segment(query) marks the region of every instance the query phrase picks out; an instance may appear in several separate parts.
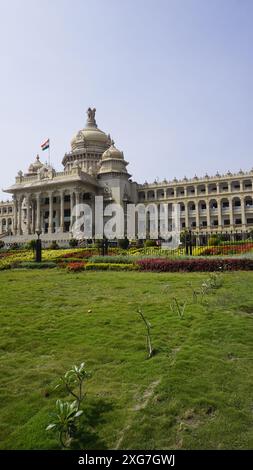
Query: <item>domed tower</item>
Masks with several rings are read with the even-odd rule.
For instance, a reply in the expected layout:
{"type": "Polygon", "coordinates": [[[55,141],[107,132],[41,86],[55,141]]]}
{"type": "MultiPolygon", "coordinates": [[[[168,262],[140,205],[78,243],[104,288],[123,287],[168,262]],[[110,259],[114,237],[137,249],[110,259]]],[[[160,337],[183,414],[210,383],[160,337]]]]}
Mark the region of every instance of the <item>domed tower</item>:
{"type": "Polygon", "coordinates": [[[40,160],[39,155],[37,155],[35,162],[31,163],[28,169],[28,173],[25,174],[25,176],[33,176],[37,175],[38,171],[43,167],[43,163],[40,160]]]}
{"type": "Polygon", "coordinates": [[[131,200],[131,183],[129,180],[130,176],[126,168],[128,163],[124,158],[124,154],[119,150],[115,147],[114,141],[112,141],[111,146],[103,153],[100,167],[99,171],[98,176],[100,183],[105,189],[109,187],[111,191],[111,195],[113,200],[117,203],[122,204],[131,200]]]}
{"type": "Polygon", "coordinates": [[[87,108],[87,120],[85,128],[81,130],[75,135],[71,141],[71,152],[65,155],[62,162],[66,171],[71,170],[75,162],[78,161],[80,167],[84,172],[97,174],[103,153],[111,146],[111,137],[98,128],[95,118],[96,109],[87,108]]]}

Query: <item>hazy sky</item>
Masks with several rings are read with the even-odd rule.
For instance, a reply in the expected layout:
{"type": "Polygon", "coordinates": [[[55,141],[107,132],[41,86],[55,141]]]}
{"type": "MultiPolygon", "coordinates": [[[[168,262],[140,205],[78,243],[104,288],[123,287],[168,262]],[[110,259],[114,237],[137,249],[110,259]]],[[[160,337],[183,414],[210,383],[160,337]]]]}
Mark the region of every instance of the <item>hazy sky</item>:
{"type": "Polygon", "coordinates": [[[69,150],[71,137],[86,124],[86,110],[89,106],[97,108],[97,123],[102,130],[109,132],[130,163],[129,170],[137,182],[153,181],[155,177],[171,179],[202,174],[252,169],[253,163],[253,0],[10,0],[0,0],[0,52],[1,62],[0,85],[0,117],[1,157],[0,190],[12,184],[19,169],[25,171],[39,151],[43,161],[48,156],[39,149],[43,140],[50,136],[52,146],[51,153],[54,166],[60,171],[62,156],[69,150]]]}

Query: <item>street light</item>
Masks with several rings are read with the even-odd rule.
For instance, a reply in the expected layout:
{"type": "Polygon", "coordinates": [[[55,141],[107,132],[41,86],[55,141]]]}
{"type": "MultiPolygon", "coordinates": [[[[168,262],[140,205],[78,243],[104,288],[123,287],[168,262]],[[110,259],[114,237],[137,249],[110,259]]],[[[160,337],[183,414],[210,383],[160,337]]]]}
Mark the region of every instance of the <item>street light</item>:
{"type": "Polygon", "coordinates": [[[42,252],[41,241],[40,236],[42,232],[40,230],[36,230],[36,235],[37,233],[38,239],[36,240],[35,251],[35,261],[37,262],[41,262],[42,256],[42,252]]]}

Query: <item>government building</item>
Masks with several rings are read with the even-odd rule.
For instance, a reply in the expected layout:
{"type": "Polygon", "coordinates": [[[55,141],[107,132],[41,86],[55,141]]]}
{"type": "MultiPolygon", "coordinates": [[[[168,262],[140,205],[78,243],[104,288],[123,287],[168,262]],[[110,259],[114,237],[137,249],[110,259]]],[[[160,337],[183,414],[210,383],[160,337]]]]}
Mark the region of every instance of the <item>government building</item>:
{"type": "Polygon", "coordinates": [[[6,243],[23,242],[36,238],[36,233],[41,233],[42,240],[46,243],[55,240],[63,244],[73,237],[72,231],[73,209],[77,203],[87,203],[94,209],[94,200],[97,195],[103,196],[105,205],[112,202],[120,204],[126,213],[127,204],[131,203],[147,205],[151,203],[168,204],[169,227],[171,226],[172,208],[173,203],[180,203],[180,228],[201,232],[247,231],[253,229],[253,169],[248,172],[240,171],[234,175],[228,171],[224,176],[218,173],[214,176],[196,176],[190,180],[186,176],[182,181],[175,178],[171,181],[167,181],[139,184],[133,181],[127,169],[128,164],[122,151],[118,150],[110,136],[97,127],[95,116],[96,110],[89,108],[87,112],[87,120],[85,128],[79,131],[72,140],[70,152],[64,155],[62,162],[63,168],[59,173],[49,164],[42,164],[38,155],[25,173],[19,170],[14,184],[4,191],[12,196],[11,200],[0,202],[0,239],[6,243]]]}

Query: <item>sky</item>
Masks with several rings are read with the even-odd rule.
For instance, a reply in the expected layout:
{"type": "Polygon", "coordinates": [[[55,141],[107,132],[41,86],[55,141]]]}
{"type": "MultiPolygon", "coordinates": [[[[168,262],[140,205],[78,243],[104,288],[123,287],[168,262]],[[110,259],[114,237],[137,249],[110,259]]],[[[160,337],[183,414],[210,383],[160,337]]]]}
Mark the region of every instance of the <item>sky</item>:
{"type": "Polygon", "coordinates": [[[25,171],[39,152],[42,161],[47,160],[47,152],[41,152],[40,145],[49,136],[51,143],[51,160],[57,170],[62,171],[61,159],[70,149],[70,140],[79,130],[85,127],[87,107],[95,107],[98,127],[111,135],[129,163],[128,169],[135,181],[139,182],[188,177],[241,170],[249,171],[253,166],[253,27],[253,0],[4,0],[0,0],[0,129],[1,145],[0,198],[5,200],[9,197],[1,191],[12,184],[19,170],[25,171]]]}

